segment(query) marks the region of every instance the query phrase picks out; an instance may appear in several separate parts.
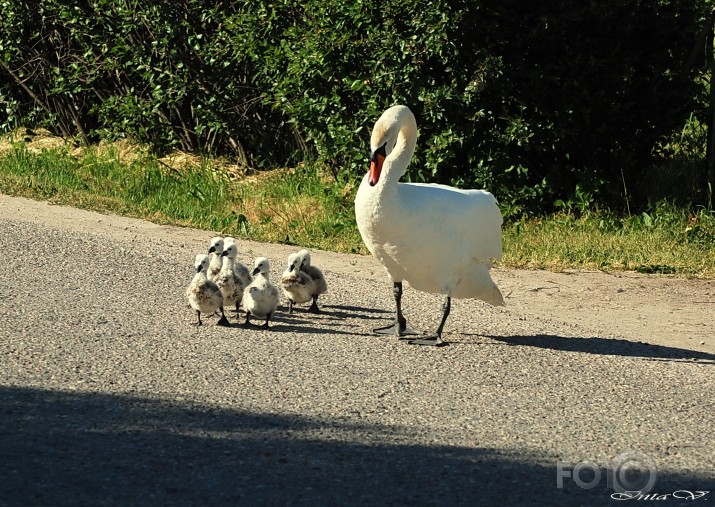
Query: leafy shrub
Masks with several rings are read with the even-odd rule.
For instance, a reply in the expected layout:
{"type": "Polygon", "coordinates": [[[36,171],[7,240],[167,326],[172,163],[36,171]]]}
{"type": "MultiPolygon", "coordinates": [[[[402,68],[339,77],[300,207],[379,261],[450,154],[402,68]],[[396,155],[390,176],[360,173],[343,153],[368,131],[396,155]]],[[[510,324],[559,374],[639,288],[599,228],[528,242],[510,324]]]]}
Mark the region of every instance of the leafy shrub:
{"type": "Polygon", "coordinates": [[[234,154],[244,164],[265,168],[311,157],[354,179],[364,173],[371,125],[385,108],[396,103],[408,104],[417,116],[421,137],[408,176],[413,180],[487,187],[498,196],[508,216],[546,208],[559,198],[563,204],[576,195],[620,201],[625,181],[635,194],[648,177],[655,144],[682,126],[695,107],[697,66],[690,63],[707,4],[674,0],[602,0],[531,2],[476,0],[385,0],[381,2],[324,0],[286,0],[220,3],[198,0],[159,2],[92,0],[87,2],[0,0],[0,97],[7,115],[0,118],[2,129],[42,119],[66,136],[84,139],[130,135],[162,152],[171,149],[234,154]]]}
{"type": "Polygon", "coordinates": [[[370,129],[382,110],[395,103],[407,103],[416,114],[421,133],[416,156],[409,171],[409,178],[492,188],[510,215],[527,209],[541,209],[558,197],[567,197],[575,189],[607,199],[620,198],[623,178],[635,185],[646,176],[655,142],[680,127],[695,106],[694,70],[683,65],[694,45],[703,7],[689,2],[665,1],[506,2],[438,0],[422,1],[387,0],[379,3],[304,2],[293,24],[282,34],[276,57],[267,58],[268,91],[274,102],[316,146],[320,157],[357,175],[364,172],[370,129]]]}
{"type": "Polygon", "coordinates": [[[243,47],[239,50],[228,41],[228,29],[243,16],[240,10],[203,0],[187,0],[180,2],[152,2],[104,0],[81,2],[41,0],[34,2],[4,1],[0,28],[0,43],[4,64],[0,92],[12,96],[8,118],[0,123],[5,129],[26,121],[27,116],[44,109],[44,121],[66,137],[80,136],[85,142],[98,137],[130,136],[162,152],[177,148],[195,152],[232,153],[246,165],[262,166],[285,162],[294,148],[290,134],[280,130],[280,122],[261,101],[261,91],[250,81],[253,72],[243,47]],[[29,91],[17,88],[18,81],[25,81],[29,91]]]}

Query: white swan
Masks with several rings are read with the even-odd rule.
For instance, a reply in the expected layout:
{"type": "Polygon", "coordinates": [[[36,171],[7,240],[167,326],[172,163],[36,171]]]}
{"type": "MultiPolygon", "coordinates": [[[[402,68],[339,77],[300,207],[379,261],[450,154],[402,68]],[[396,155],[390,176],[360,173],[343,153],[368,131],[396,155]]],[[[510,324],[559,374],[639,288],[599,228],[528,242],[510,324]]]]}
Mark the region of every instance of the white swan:
{"type": "Polygon", "coordinates": [[[295,303],[305,303],[312,299],[312,303],[308,311],[312,313],[321,313],[317,304],[317,300],[319,296],[327,291],[327,283],[321,269],[311,265],[311,257],[309,251],[304,249],[298,252],[290,254],[288,260],[288,267],[284,272],[281,279],[281,284],[284,294],[289,302],[289,313],[292,313],[292,308],[295,303]]]}
{"type": "Polygon", "coordinates": [[[402,282],[406,280],[414,289],[445,295],[442,319],[434,334],[410,340],[414,344],[442,345],[441,333],[450,311],[451,298],[476,298],[493,305],[504,305],[502,293],[489,275],[493,259],[501,259],[501,231],[502,217],[495,197],[485,190],[463,190],[437,184],[398,183],[409,163],[415,149],[417,130],[414,114],[405,106],[394,106],[385,111],[375,124],[371,138],[371,154],[369,171],[362,180],[355,199],[356,221],[363,240],[369,250],[383,265],[393,283],[396,306],[396,320],[393,326],[375,329],[377,333],[408,336],[417,334],[408,329],[401,307],[402,282]]]}
{"type": "Polygon", "coordinates": [[[200,316],[201,312],[210,314],[220,309],[222,317],[217,323],[217,325],[230,325],[225,316],[223,308],[223,299],[221,291],[215,283],[207,278],[207,272],[209,265],[209,257],[205,254],[198,254],[195,259],[195,265],[196,273],[186,291],[186,295],[190,305],[197,312],[198,326],[202,325],[200,316]]]}
{"type": "Polygon", "coordinates": [[[269,321],[271,317],[276,311],[278,303],[278,292],[275,286],[271,282],[269,277],[270,267],[268,259],[260,257],[255,260],[253,273],[254,277],[253,282],[244,290],[243,301],[243,305],[246,312],[246,318],[245,325],[249,324],[251,315],[260,318],[265,318],[266,321],[263,327],[269,328],[269,321]]]}

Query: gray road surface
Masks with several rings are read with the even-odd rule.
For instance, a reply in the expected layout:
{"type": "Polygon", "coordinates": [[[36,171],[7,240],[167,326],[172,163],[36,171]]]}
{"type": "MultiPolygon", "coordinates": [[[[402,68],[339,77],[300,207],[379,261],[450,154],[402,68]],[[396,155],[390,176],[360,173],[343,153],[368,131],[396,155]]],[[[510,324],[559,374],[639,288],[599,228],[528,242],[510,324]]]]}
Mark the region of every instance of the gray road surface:
{"type": "MultiPolygon", "coordinates": [[[[191,278],[194,254],[207,248],[212,232],[173,228],[0,196],[0,506],[68,505],[617,505],[613,488],[638,488],[654,478],[652,493],[669,496],[663,501],[630,500],[637,503],[702,506],[715,504],[715,354],[710,336],[715,288],[709,281],[658,280],[587,273],[559,274],[497,270],[495,276],[507,297],[507,308],[494,309],[475,301],[456,301],[446,328],[449,348],[414,347],[370,331],[392,317],[391,288],[379,266],[370,258],[313,252],[313,263],[323,268],[331,288],[322,301],[323,315],[279,313],[271,331],[218,327],[210,316],[199,329],[182,295],[191,278]],[[684,491],[712,491],[696,499],[675,499],[684,491]],[[638,310],[649,306],[654,320],[637,321],[638,310]],[[668,306],[669,293],[681,299],[682,312],[668,306]]],[[[405,311],[413,326],[426,329],[436,326],[441,298],[405,289],[405,311]]],[[[239,258],[245,262],[263,254],[273,261],[276,281],[291,247],[239,241],[239,258]]]]}

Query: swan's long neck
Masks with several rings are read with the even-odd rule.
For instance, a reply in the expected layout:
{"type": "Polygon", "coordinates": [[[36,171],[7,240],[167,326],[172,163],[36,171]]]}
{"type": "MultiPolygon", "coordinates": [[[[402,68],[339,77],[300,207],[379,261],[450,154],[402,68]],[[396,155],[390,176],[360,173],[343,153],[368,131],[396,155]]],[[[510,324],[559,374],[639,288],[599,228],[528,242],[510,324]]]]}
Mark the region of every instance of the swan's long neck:
{"type": "Polygon", "coordinates": [[[416,144],[416,123],[413,115],[409,112],[406,114],[402,114],[398,116],[399,131],[395,147],[390,154],[385,160],[383,166],[383,184],[384,188],[396,188],[398,182],[406,171],[414,152],[416,144]]]}

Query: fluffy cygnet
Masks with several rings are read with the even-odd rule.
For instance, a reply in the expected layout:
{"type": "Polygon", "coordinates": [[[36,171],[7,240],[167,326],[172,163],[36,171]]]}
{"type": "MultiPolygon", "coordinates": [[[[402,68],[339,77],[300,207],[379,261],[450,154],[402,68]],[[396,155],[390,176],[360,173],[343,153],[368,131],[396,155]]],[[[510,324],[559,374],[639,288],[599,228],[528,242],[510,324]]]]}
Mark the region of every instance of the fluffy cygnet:
{"type": "Polygon", "coordinates": [[[301,260],[301,265],[300,269],[310,277],[313,283],[313,290],[311,296],[313,301],[311,306],[308,311],[315,313],[319,313],[320,311],[317,304],[317,300],[319,296],[327,291],[327,283],[321,270],[315,266],[311,265],[311,257],[309,252],[305,249],[298,252],[301,260]]]}
{"type": "Polygon", "coordinates": [[[207,278],[207,272],[209,265],[209,257],[205,254],[197,254],[194,265],[196,272],[186,292],[187,298],[191,307],[196,311],[198,320],[197,325],[202,325],[200,314],[205,313],[210,314],[219,309],[221,313],[221,319],[216,323],[219,325],[228,325],[229,323],[224,314],[223,305],[223,296],[217,284],[207,278]]]}
{"type": "Polygon", "coordinates": [[[254,277],[252,282],[245,290],[243,296],[243,305],[246,312],[246,320],[245,325],[249,324],[251,315],[257,318],[266,319],[264,327],[268,328],[270,319],[277,309],[278,301],[278,291],[269,279],[270,267],[268,259],[261,257],[255,260],[253,273],[254,277]]]}
{"type": "Polygon", "coordinates": [[[293,305],[297,303],[304,303],[311,300],[312,296],[313,284],[312,279],[304,272],[300,270],[301,261],[298,253],[291,253],[288,258],[288,265],[281,278],[281,286],[284,296],[288,299],[289,307],[288,312],[292,314],[293,305]]]}
{"type": "Polygon", "coordinates": [[[311,260],[308,250],[302,250],[298,252],[291,254],[288,259],[288,267],[284,272],[281,279],[281,285],[284,294],[289,302],[289,313],[292,313],[293,305],[307,302],[313,300],[312,304],[308,311],[315,313],[319,313],[319,309],[317,305],[317,300],[318,296],[327,290],[327,284],[321,271],[310,264],[311,260]]]}
{"type": "MultiPolygon", "coordinates": [[[[236,259],[233,264],[234,272],[240,278],[245,288],[252,283],[252,278],[250,270],[242,263],[236,259]]],[[[236,245],[236,257],[238,253],[237,245],[233,237],[224,237],[224,249],[228,249],[228,245],[232,244],[236,245]]]]}
{"type": "Polygon", "coordinates": [[[210,257],[210,262],[207,274],[208,280],[214,280],[220,271],[222,266],[222,260],[221,255],[224,248],[224,238],[219,237],[212,238],[208,252],[210,257]]]}
{"type": "Polygon", "coordinates": [[[227,242],[221,255],[223,259],[222,267],[218,274],[214,280],[223,295],[224,306],[235,305],[237,314],[239,313],[239,308],[243,295],[244,290],[250,283],[246,283],[236,273],[235,267],[237,251],[237,247],[235,243],[227,242]]]}

